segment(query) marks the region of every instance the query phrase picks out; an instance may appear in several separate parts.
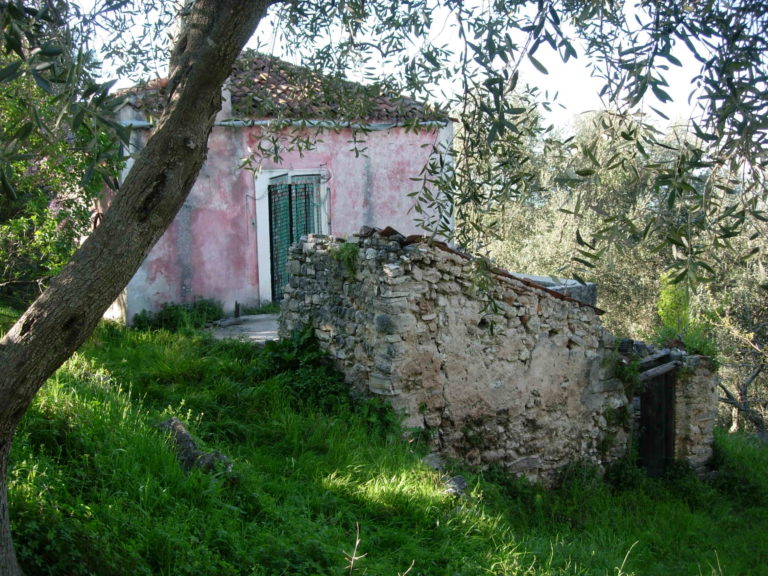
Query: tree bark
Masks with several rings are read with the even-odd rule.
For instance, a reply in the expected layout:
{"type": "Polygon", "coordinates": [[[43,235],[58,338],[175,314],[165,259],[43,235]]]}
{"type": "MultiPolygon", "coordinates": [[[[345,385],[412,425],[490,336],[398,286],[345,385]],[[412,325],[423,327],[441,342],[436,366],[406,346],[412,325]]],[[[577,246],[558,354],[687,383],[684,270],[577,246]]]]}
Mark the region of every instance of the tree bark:
{"type": "Polygon", "coordinates": [[[233,62],[274,0],[195,0],[184,21],[171,54],[166,108],[155,131],[129,173],[101,223],[46,291],[34,302],[0,342],[0,576],[19,576],[21,572],[16,560],[10,535],[7,499],[7,467],[11,441],[16,428],[41,385],[90,335],[105,311],[129,281],[151,248],[162,235],[184,202],[206,157],[208,137],[221,104],[221,86],[231,70],[233,62]]]}
{"type": "Polygon", "coordinates": [[[0,574],[4,575],[7,574],[13,575],[22,574],[16,558],[10,531],[10,523],[8,503],[6,484],[7,484],[7,477],[5,473],[11,446],[11,441],[0,443],[0,469],[4,471],[1,479],[0,477],[0,574]]]}
{"type": "Polygon", "coordinates": [[[729,429],[729,433],[732,434],[739,432],[740,428],[740,410],[738,406],[733,406],[731,410],[732,423],[729,429]]]}

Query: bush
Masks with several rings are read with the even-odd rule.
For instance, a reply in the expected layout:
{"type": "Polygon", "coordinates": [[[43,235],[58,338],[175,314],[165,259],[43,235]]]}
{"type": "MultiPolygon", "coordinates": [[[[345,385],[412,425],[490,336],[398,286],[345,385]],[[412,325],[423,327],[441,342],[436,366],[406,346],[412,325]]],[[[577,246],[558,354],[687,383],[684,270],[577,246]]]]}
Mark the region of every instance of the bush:
{"type": "Polygon", "coordinates": [[[283,372],[275,377],[283,390],[287,395],[291,406],[297,410],[317,411],[326,414],[331,414],[348,409],[350,402],[348,386],[344,382],[343,376],[328,366],[303,366],[294,371],[283,372]]]}
{"type": "MultiPolygon", "coordinates": [[[[365,424],[372,438],[391,439],[402,436],[401,422],[401,418],[395,411],[390,403],[382,398],[378,397],[366,397],[355,400],[354,411],[365,424]]],[[[420,439],[419,434],[429,434],[428,429],[422,429],[411,435],[412,439],[417,441],[420,439]]]]}
{"type": "Polygon", "coordinates": [[[303,366],[333,366],[330,357],[321,350],[316,340],[311,326],[307,326],[304,330],[295,332],[290,338],[267,342],[264,349],[263,362],[256,365],[254,377],[259,378],[269,377],[284,371],[295,370],[303,366]]]}
{"type": "Polygon", "coordinates": [[[661,288],[657,303],[657,312],[663,329],[673,335],[682,334],[687,328],[690,323],[690,299],[688,287],[685,283],[674,283],[671,278],[671,274],[661,277],[661,288]]]}
{"type": "Polygon", "coordinates": [[[672,282],[669,276],[663,276],[661,282],[661,289],[657,304],[658,313],[661,323],[657,331],[657,340],[664,345],[670,342],[681,340],[687,352],[715,358],[718,352],[717,344],[711,332],[705,324],[694,316],[691,311],[689,289],[685,284],[672,282]]]}
{"type": "Polygon", "coordinates": [[[219,302],[211,299],[201,299],[189,304],[179,304],[173,303],[163,304],[159,312],[142,311],[133,318],[133,327],[138,330],[166,330],[172,332],[203,328],[206,324],[224,317],[224,312],[222,306],[219,302]]]}
{"type": "Polygon", "coordinates": [[[328,414],[348,409],[350,405],[349,388],[344,380],[344,376],[336,370],[330,357],[321,350],[310,326],[304,330],[296,333],[290,338],[267,343],[260,361],[255,362],[252,371],[254,380],[276,378],[287,395],[291,406],[297,409],[312,409],[328,414]]]}

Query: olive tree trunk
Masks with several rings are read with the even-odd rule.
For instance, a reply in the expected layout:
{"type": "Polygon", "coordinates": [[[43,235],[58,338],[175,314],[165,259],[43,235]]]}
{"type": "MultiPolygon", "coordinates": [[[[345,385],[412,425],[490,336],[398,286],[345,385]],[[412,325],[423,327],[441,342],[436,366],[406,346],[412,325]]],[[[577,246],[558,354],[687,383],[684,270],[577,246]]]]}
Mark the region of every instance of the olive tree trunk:
{"type": "Polygon", "coordinates": [[[16,428],[41,385],[90,335],[105,311],[129,281],[149,251],[169,225],[186,198],[206,157],[208,139],[215,116],[221,106],[221,87],[239,53],[274,0],[194,0],[185,16],[171,54],[167,92],[168,103],[156,129],[130,171],[101,223],[47,290],[34,302],[0,342],[0,576],[18,576],[22,574],[14,552],[9,523],[7,469],[11,443],[16,428]]]}

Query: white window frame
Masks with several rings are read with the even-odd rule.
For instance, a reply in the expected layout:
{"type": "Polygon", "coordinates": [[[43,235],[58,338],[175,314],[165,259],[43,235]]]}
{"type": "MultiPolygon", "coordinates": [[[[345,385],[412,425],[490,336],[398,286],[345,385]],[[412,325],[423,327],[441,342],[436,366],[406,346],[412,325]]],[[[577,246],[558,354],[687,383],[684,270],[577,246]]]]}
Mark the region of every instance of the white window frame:
{"type": "Polygon", "coordinates": [[[266,169],[259,172],[255,180],[255,210],[256,218],[254,223],[256,228],[258,280],[259,286],[259,300],[262,305],[272,301],[271,274],[270,232],[268,189],[271,180],[282,175],[297,176],[320,175],[319,195],[320,201],[320,210],[319,233],[328,234],[330,227],[328,178],[325,170],[321,168],[315,169],[266,169]]]}

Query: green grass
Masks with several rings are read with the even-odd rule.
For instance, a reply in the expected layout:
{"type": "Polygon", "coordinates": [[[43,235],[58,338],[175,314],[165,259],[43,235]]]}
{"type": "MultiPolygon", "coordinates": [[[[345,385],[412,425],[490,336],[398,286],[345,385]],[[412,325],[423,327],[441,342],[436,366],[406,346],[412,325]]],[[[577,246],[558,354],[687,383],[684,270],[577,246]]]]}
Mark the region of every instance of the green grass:
{"type": "Polygon", "coordinates": [[[374,575],[677,575],[768,575],[768,451],[744,436],[717,435],[718,477],[706,484],[680,468],[663,480],[648,480],[629,465],[616,468],[604,482],[590,468],[575,466],[565,472],[561,489],[547,491],[492,469],[482,473],[454,465],[447,474],[462,474],[469,480],[470,494],[460,499],[444,494],[441,474],[422,466],[423,444],[404,440],[393,415],[377,403],[351,404],[337,374],[306,336],[260,349],[245,343],[214,341],[201,335],[130,330],[104,323],[87,345],[46,384],[20,427],[13,447],[10,496],[13,531],[20,559],[27,575],[133,574],[374,575]],[[174,415],[183,420],[204,449],[224,452],[235,463],[232,473],[182,472],[168,439],[154,424],[174,415]]]}
{"type": "Polygon", "coordinates": [[[169,303],[163,304],[160,310],[156,312],[142,311],[133,318],[133,328],[141,330],[162,330],[191,333],[203,327],[210,322],[221,319],[224,315],[223,307],[220,302],[209,299],[202,299],[194,302],[185,304],[169,303]]]}

